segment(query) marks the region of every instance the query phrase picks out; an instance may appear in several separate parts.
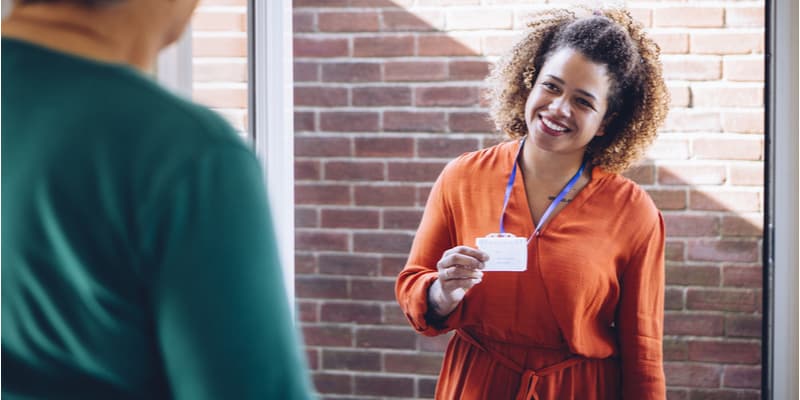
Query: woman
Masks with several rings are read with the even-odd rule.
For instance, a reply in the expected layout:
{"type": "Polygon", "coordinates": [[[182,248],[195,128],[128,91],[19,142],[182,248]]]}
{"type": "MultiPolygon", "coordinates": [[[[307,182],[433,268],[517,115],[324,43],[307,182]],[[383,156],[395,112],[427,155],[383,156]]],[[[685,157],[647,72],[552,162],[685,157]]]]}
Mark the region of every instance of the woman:
{"type": "Polygon", "coordinates": [[[2,398],[139,399],[309,399],[311,395],[304,359],[288,307],[259,163],[229,125],[212,111],[176,97],[154,83],[148,75],[159,51],[180,36],[198,0],[20,0],[2,26],[2,233],[2,398]]]}
{"type": "Polygon", "coordinates": [[[655,45],[625,10],[612,10],[577,16],[578,9],[544,12],[529,27],[528,33],[492,71],[492,115],[497,125],[511,140],[486,149],[460,156],[444,169],[432,190],[407,263],[396,282],[396,297],[412,325],[424,335],[438,335],[455,330],[446,352],[436,391],[436,399],[665,399],[662,357],[664,270],[664,229],[661,215],[645,192],[619,174],[637,160],[653,139],[666,113],[668,100],[655,45]],[[522,265],[505,265],[510,270],[521,266],[524,271],[488,271],[487,265],[509,263],[523,253],[522,265]],[[476,245],[491,234],[511,250],[476,245]]]}

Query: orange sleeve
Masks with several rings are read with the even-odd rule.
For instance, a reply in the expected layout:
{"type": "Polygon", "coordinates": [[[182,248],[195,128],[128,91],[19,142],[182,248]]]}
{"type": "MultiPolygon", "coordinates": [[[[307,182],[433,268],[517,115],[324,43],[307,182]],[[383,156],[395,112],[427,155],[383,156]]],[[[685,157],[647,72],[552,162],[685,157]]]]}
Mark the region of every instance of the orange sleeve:
{"type": "Polygon", "coordinates": [[[662,400],[666,398],[666,393],[662,351],[665,271],[664,262],[665,230],[662,216],[658,212],[658,218],[631,258],[621,277],[621,295],[617,318],[622,368],[623,399],[662,400]]]}
{"type": "Polygon", "coordinates": [[[455,324],[460,318],[463,302],[449,315],[443,320],[433,322],[425,318],[428,311],[428,289],[438,277],[436,265],[444,252],[456,245],[452,213],[445,199],[444,182],[452,178],[446,178],[451,165],[447,166],[436,181],[428,198],[421,222],[414,239],[407,264],[397,278],[395,290],[397,299],[402,310],[412,326],[419,332],[425,335],[433,336],[445,333],[456,328],[455,324]]]}

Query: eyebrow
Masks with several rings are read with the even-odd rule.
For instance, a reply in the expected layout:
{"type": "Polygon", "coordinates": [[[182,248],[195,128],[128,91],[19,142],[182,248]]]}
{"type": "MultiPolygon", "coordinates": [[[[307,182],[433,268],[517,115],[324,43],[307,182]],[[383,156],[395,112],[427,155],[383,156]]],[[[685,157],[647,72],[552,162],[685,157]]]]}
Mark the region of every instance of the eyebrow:
{"type": "MultiPolygon", "coordinates": [[[[596,101],[597,99],[594,95],[584,90],[580,89],[575,90],[586,96],[596,101]]],[[[549,74],[545,75],[557,81],[561,84],[565,84],[564,80],[556,76],[549,74]]]]}

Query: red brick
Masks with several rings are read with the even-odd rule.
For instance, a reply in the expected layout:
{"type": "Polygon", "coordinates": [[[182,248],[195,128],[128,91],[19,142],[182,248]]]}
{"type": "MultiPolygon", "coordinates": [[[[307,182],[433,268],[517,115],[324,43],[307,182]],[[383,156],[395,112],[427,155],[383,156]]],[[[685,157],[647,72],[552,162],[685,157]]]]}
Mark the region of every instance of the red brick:
{"type": "Polygon", "coordinates": [[[380,396],[403,397],[414,397],[414,379],[407,377],[396,377],[368,376],[355,376],[355,394],[359,395],[380,396]]]}
{"type": "Polygon", "coordinates": [[[204,36],[193,37],[192,42],[192,57],[247,57],[247,39],[243,36],[226,37],[204,36]]]}
{"type": "Polygon", "coordinates": [[[434,86],[436,87],[419,87],[415,88],[415,105],[420,107],[439,106],[473,106],[478,104],[478,89],[474,87],[434,86]]]}
{"type": "Polygon", "coordinates": [[[689,259],[697,261],[717,261],[740,262],[756,262],[759,258],[759,247],[757,241],[730,240],[708,239],[701,239],[689,241],[689,259]]]}
{"type": "Polygon", "coordinates": [[[709,215],[666,214],[664,217],[667,236],[674,238],[677,237],[716,236],[719,234],[719,229],[720,221],[718,217],[709,215]]]}
{"type": "Polygon", "coordinates": [[[416,5],[423,6],[455,6],[472,5],[476,5],[480,4],[481,0],[418,0],[416,5]]]}
{"type": "Polygon", "coordinates": [[[340,228],[363,229],[377,229],[380,223],[379,212],[376,210],[352,209],[323,209],[321,213],[321,225],[325,228],[340,228]]]}
{"type": "Polygon", "coordinates": [[[373,278],[368,279],[353,279],[351,283],[352,293],[351,298],[355,300],[379,301],[388,302],[396,302],[394,291],[395,279],[384,279],[380,280],[373,278]]]}
{"type": "Polygon", "coordinates": [[[361,137],[355,139],[355,155],[358,157],[413,157],[414,153],[414,143],[413,139],[408,137],[396,138],[361,137]]]}
{"type": "Polygon", "coordinates": [[[422,210],[382,210],[383,229],[395,229],[416,230],[419,225],[422,215],[422,210]]]}
{"type": "Polygon", "coordinates": [[[312,254],[305,254],[295,251],[295,273],[299,275],[304,274],[313,274],[317,273],[317,264],[316,257],[312,254]]]}
{"type": "Polygon", "coordinates": [[[758,391],[752,390],[747,391],[740,389],[733,390],[715,389],[704,389],[700,390],[691,390],[689,400],[758,400],[762,399],[758,391]]]}
{"type": "Polygon", "coordinates": [[[319,322],[319,308],[317,302],[304,301],[300,300],[296,302],[297,308],[297,314],[300,321],[305,322],[319,322]]]}
{"type": "Polygon", "coordinates": [[[305,231],[297,230],[295,234],[296,250],[320,251],[324,250],[335,251],[347,251],[349,242],[348,233],[324,231],[305,231]]]}
{"type": "Polygon", "coordinates": [[[443,354],[405,354],[387,353],[384,357],[385,371],[392,373],[410,373],[417,374],[438,375],[441,368],[443,358],[443,354]]]}
{"type": "MultiPolygon", "coordinates": [[[[684,314],[666,313],[664,323],[664,335],[671,335],[706,336],[719,336],[723,335],[724,329],[724,319],[722,315],[684,314]]],[[[689,348],[691,351],[691,343],[689,348]]]]}
{"type": "Polygon", "coordinates": [[[330,63],[322,64],[322,80],[325,82],[376,82],[381,81],[381,77],[380,64],[376,63],[354,62],[346,62],[344,63],[330,63]]]}
{"type": "Polygon", "coordinates": [[[494,123],[490,120],[488,114],[483,112],[453,112],[448,115],[448,123],[451,132],[484,133],[491,133],[495,131],[494,123]]]}
{"type": "Polygon", "coordinates": [[[470,61],[452,60],[448,62],[449,78],[452,81],[457,81],[461,80],[468,81],[482,81],[489,73],[491,64],[487,61],[470,61]]]}
{"type": "Polygon", "coordinates": [[[690,209],[697,210],[726,211],[749,212],[761,210],[761,198],[760,193],[756,192],[734,191],[708,191],[690,190],[690,209]]]}
{"type": "Polygon", "coordinates": [[[665,338],[663,341],[663,356],[665,361],[677,361],[688,360],[688,345],[685,341],[676,339],[665,338]]]}
{"type": "MultiPolygon", "coordinates": [[[[705,111],[701,110],[676,108],[670,110],[662,128],[665,132],[721,132],[720,112],[716,111],[705,111]]],[[[676,159],[674,158],[683,159],[682,154],[680,153],[669,158],[676,159]]]]}
{"type": "Polygon", "coordinates": [[[319,218],[317,209],[295,208],[295,227],[300,228],[314,228],[319,226],[319,218]]]}
{"type": "Polygon", "coordinates": [[[434,398],[435,394],[435,390],[437,383],[437,378],[426,378],[422,377],[417,379],[417,388],[418,394],[420,398],[434,398]]]}
{"type": "Polygon", "coordinates": [[[360,186],[355,188],[355,205],[392,206],[414,206],[414,188],[409,186],[378,186],[372,185],[370,186],[360,186]]]}
{"type": "Polygon", "coordinates": [[[348,90],[345,88],[330,87],[310,86],[294,86],[294,106],[317,106],[322,107],[345,106],[348,104],[348,90]]]}
{"type": "Polygon", "coordinates": [[[466,138],[468,139],[452,138],[440,138],[417,138],[417,155],[420,157],[427,157],[451,159],[466,152],[478,150],[479,146],[478,139],[466,138]]]}
{"type": "Polygon", "coordinates": [[[294,132],[314,131],[316,130],[315,113],[313,112],[303,112],[295,111],[294,116],[294,132]]]}
{"type": "Polygon", "coordinates": [[[194,14],[192,18],[191,25],[193,32],[212,31],[217,31],[242,32],[246,30],[247,25],[246,14],[239,12],[217,11],[211,12],[205,11],[208,9],[199,9],[194,14]]]}
{"type": "Polygon", "coordinates": [[[384,325],[395,325],[407,327],[408,325],[408,321],[404,314],[398,305],[389,303],[390,304],[383,304],[383,319],[382,321],[384,325]]]}
{"type": "Polygon", "coordinates": [[[318,261],[320,274],[346,275],[361,276],[377,276],[380,262],[379,257],[359,254],[321,254],[318,261]]]}
{"type": "MultiPolygon", "coordinates": [[[[346,303],[324,302],[321,308],[321,316],[323,322],[332,322],[362,324],[377,324],[381,323],[382,313],[380,305],[374,304],[354,303],[350,302],[346,303]]],[[[323,355],[323,363],[324,361],[324,353],[323,355]]]]}
{"type": "Polygon", "coordinates": [[[762,6],[751,7],[747,6],[731,6],[726,8],[725,13],[725,18],[726,26],[731,27],[765,27],[765,8],[762,6]]]}
{"type": "Polygon", "coordinates": [[[691,34],[690,41],[691,52],[695,54],[740,54],[763,53],[764,36],[762,32],[755,31],[751,32],[742,32],[723,30],[721,31],[696,31],[691,34]]]}
{"type": "Polygon", "coordinates": [[[299,184],[295,186],[295,204],[338,204],[345,205],[351,203],[350,188],[345,185],[300,184],[299,184]]]}
{"type": "Polygon", "coordinates": [[[731,81],[764,82],[765,73],[765,60],[763,55],[757,56],[727,56],[723,58],[723,76],[726,80],[731,81]]]}
{"type": "Polygon", "coordinates": [[[322,372],[312,373],[312,379],[314,387],[319,393],[334,394],[349,394],[353,393],[353,378],[347,374],[335,374],[322,372]]]}
{"type": "Polygon", "coordinates": [[[440,10],[420,11],[411,12],[405,10],[401,11],[382,11],[382,31],[402,31],[425,32],[435,31],[443,27],[444,23],[444,15],[440,10]]]}
{"type": "Polygon", "coordinates": [[[730,236],[755,237],[761,237],[763,234],[763,215],[759,213],[753,213],[755,214],[741,215],[729,215],[723,216],[722,223],[722,235],[730,237],[730,236]]]}
{"type": "Polygon", "coordinates": [[[388,180],[392,181],[407,182],[433,182],[438,176],[445,166],[445,162],[429,162],[407,161],[401,162],[388,162],[388,180]]]}
{"type": "Polygon", "coordinates": [[[662,54],[685,54],[689,52],[689,35],[685,33],[675,32],[665,32],[652,32],[649,36],[659,45],[662,54]]]}
{"type": "Polygon", "coordinates": [[[696,286],[702,286],[719,287],[721,280],[721,275],[719,266],[666,266],[666,284],[671,285],[696,286]]]}
{"type": "Polygon", "coordinates": [[[722,270],[723,275],[723,286],[730,287],[753,288],[763,288],[763,269],[759,266],[724,266],[722,270]]]}
{"type": "Polygon", "coordinates": [[[197,62],[196,59],[192,66],[192,78],[195,83],[200,82],[235,82],[240,83],[247,82],[247,65],[243,62],[237,62],[210,60],[206,62],[197,62]]]}
{"type": "Polygon", "coordinates": [[[642,7],[637,7],[632,4],[626,7],[630,12],[633,19],[639,23],[644,27],[652,27],[652,9],[646,6],[642,7]]]}
{"type": "Polygon", "coordinates": [[[329,161],[324,164],[324,175],[326,180],[343,181],[380,181],[384,180],[384,163],[380,162],[340,161],[329,161]]]}
{"type": "Polygon", "coordinates": [[[664,368],[667,386],[698,387],[715,388],[719,387],[721,380],[722,367],[717,365],[701,364],[690,364],[675,362],[664,362],[664,368]]]}
{"type": "Polygon", "coordinates": [[[662,210],[681,210],[686,209],[686,190],[654,190],[648,190],[648,193],[658,208],[662,210]]]}
{"type": "Polygon", "coordinates": [[[485,56],[501,56],[507,54],[522,37],[518,32],[506,32],[498,34],[488,34],[483,37],[483,50],[481,54],[485,56]]]}
{"type": "Polygon", "coordinates": [[[367,8],[390,9],[407,9],[413,5],[413,0],[393,0],[389,1],[385,0],[350,0],[349,5],[352,8],[367,8]]]}
{"type": "MultiPolygon", "coordinates": [[[[669,138],[668,135],[663,135],[659,138],[658,138],[648,150],[646,154],[647,159],[656,160],[668,160],[672,159],[685,160],[689,158],[689,141],[685,139],[677,139],[669,138]]],[[[665,127],[663,128],[666,130],[669,128],[665,127]]]]}
{"type": "Polygon", "coordinates": [[[679,80],[702,81],[719,80],[722,76],[722,71],[721,58],[718,56],[676,55],[664,55],[662,61],[664,78],[668,80],[679,80]]]}
{"type": "Polygon", "coordinates": [[[308,363],[309,369],[313,371],[319,369],[319,351],[316,349],[311,349],[305,348],[306,356],[308,363]]]}
{"type": "Polygon", "coordinates": [[[763,163],[759,162],[758,163],[736,164],[730,166],[731,184],[735,185],[750,186],[763,186],[764,182],[764,174],[763,163]]]}
{"type": "Polygon", "coordinates": [[[725,311],[732,311],[751,312],[755,310],[755,296],[753,292],[749,291],[734,289],[687,288],[687,305],[688,309],[693,310],[725,311]]]}
{"type": "Polygon", "coordinates": [[[294,169],[295,181],[312,180],[319,180],[321,177],[321,166],[319,161],[311,160],[297,160],[294,164],[294,169]]]}
{"type": "Polygon", "coordinates": [[[444,112],[417,112],[395,111],[385,111],[384,116],[383,127],[384,131],[388,131],[407,132],[411,131],[416,132],[441,132],[445,130],[446,126],[446,117],[444,112]]]}
{"type": "Polygon", "coordinates": [[[622,174],[627,178],[632,180],[640,185],[651,185],[655,183],[655,166],[651,164],[640,164],[632,166],[622,174]]]}
{"type": "Polygon", "coordinates": [[[303,325],[302,330],[304,342],[308,346],[347,347],[352,346],[353,340],[352,328],[348,327],[331,326],[303,325]]]}
{"type": "Polygon", "coordinates": [[[401,255],[402,256],[382,255],[381,259],[381,263],[380,267],[382,276],[389,276],[393,277],[397,276],[404,267],[407,260],[407,256],[401,255]]]}
{"type": "Polygon", "coordinates": [[[248,107],[247,88],[201,88],[195,87],[193,90],[193,100],[212,108],[231,108],[244,109],[248,107]]]}
{"type": "Polygon", "coordinates": [[[322,367],[327,370],[365,371],[371,371],[373,372],[381,370],[381,354],[377,352],[360,350],[356,351],[348,350],[341,350],[323,349],[322,354],[322,367]]]}
{"type": "Polygon", "coordinates": [[[715,83],[710,85],[704,84],[692,85],[692,91],[693,107],[700,107],[708,108],[719,107],[760,107],[763,105],[764,95],[763,86],[751,86],[751,84],[738,85],[734,86],[729,82],[724,86],[719,86],[715,83]]]}
{"type": "Polygon", "coordinates": [[[293,11],[292,27],[294,32],[312,32],[315,30],[314,17],[314,13],[310,12],[305,12],[293,11]]]}
{"type": "Polygon", "coordinates": [[[670,95],[670,100],[669,107],[691,107],[691,96],[689,86],[685,84],[679,83],[669,82],[667,87],[670,95]]]}
{"type": "Polygon", "coordinates": [[[441,81],[448,78],[447,63],[438,61],[426,61],[422,62],[412,61],[387,61],[384,66],[386,81],[441,81]]]}
{"type": "Polygon", "coordinates": [[[298,8],[311,7],[315,8],[320,7],[344,7],[348,6],[349,2],[348,0],[293,0],[292,5],[293,8],[298,8]]]}
{"type": "Polygon", "coordinates": [[[416,197],[415,195],[416,200],[415,204],[416,206],[425,207],[426,203],[429,196],[432,185],[428,186],[418,186],[416,189],[416,197]]]}
{"type": "Polygon", "coordinates": [[[403,233],[372,232],[372,233],[353,233],[354,251],[358,252],[373,253],[395,253],[406,254],[409,252],[413,238],[413,234],[403,233]]]}
{"type": "Polygon", "coordinates": [[[414,36],[388,36],[354,37],[354,57],[391,57],[414,56],[414,36]]]}
{"type": "Polygon", "coordinates": [[[731,337],[740,337],[761,338],[762,334],[762,317],[759,315],[747,315],[734,314],[726,316],[725,329],[726,336],[731,337]]]}
{"type": "Polygon", "coordinates": [[[405,350],[416,348],[416,337],[417,333],[410,329],[382,328],[360,328],[356,330],[356,346],[362,348],[404,349],[405,350]]]}
{"type": "Polygon", "coordinates": [[[700,28],[707,28],[722,27],[724,24],[724,9],[716,7],[689,7],[669,6],[671,7],[653,8],[653,25],[657,27],[700,28]]]}
{"type": "Polygon", "coordinates": [[[760,363],[761,357],[761,349],[758,343],[748,342],[736,342],[728,341],[724,342],[716,341],[689,341],[689,360],[695,361],[729,363],[738,363],[751,364],[760,363]]]}
{"type": "Polygon", "coordinates": [[[337,111],[333,112],[320,112],[320,127],[322,131],[341,132],[377,132],[379,129],[379,114],[374,112],[346,111],[337,111]]]}
{"type": "Polygon", "coordinates": [[[295,157],[348,157],[352,155],[351,146],[352,144],[350,138],[336,137],[296,137],[294,143],[295,157]]]}
{"type": "Polygon", "coordinates": [[[349,47],[348,40],[344,38],[302,38],[294,37],[294,56],[298,58],[309,57],[345,57],[349,55],[349,47]]]}
{"type": "Polygon", "coordinates": [[[665,247],[665,256],[667,261],[685,261],[685,247],[683,242],[671,241],[667,241],[665,247]]]}
{"type": "Polygon", "coordinates": [[[684,307],[684,294],[682,288],[668,287],[665,290],[665,310],[682,310],[684,307]]]}
{"type": "Polygon", "coordinates": [[[720,185],[726,182],[726,171],[724,165],[702,164],[694,162],[690,164],[659,165],[658,170],[659,180],[659,184],[666,185],[720,185]]]}
{"type": "Polygon", "coordinates": [[[411,99],[411,89],[408,87],[361,87],[352,89],[353,96],[352,101],[354,106],[374,107],[391,106],[410,106],[412,102],[411,99]]]}
{"type": "Polygon", "coordinates": [[[314,276],[296,276],[295,281],[295,289],[297,298],[334,299],[344,299],[348,297],[348,289],[346,279],[314,276]]]}
{"type": "Polygon", "coordinates": [[[765,121],[763,109],[746,110],[742,109],[734,111],[722,111],[721,115],[722,129],[727,132],[748,133],[763,133],[765,121]]]}
{"type": "Polygon", "coordinates": [[[379,30],[379,14],[375,12],[322,12],[318,14],[318,29],[322,32],[374,32],[379,30]]]}
{"type": "Polygon", "coordinates": [[[295,61],[293,67],[293,77],[295,82],[304,82],[319,81],[319,64],[312,62],[305,62],[295,61]]]}
{"type": "Polygon", "coordinates": [[[452,35],[432,34],[418,37],[418,56],[473,56],[479,54],[480,44],[480,36],[466,36],[456,37],[452,35]]]}

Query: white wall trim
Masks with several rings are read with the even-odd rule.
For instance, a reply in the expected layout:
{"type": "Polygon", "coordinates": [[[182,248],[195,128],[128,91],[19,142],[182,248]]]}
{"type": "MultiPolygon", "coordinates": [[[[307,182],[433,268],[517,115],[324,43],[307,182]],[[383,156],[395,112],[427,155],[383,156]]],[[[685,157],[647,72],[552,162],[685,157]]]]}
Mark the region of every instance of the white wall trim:
{"type": "Polygon", "coordinates": [[[249,34],[250,46],[249,61],[250,102],[249,106],[250,128],[256,151],[262,163],[267,184],[284,276],[284,281],[292,311],[294,312],[294,140],[293,113],[293,79],[292,0],[276,0],[264,1],[248,0],[248,12],[251,13],[249,34]]]}
{"type": "Polygon", "coordinates": [[[798,212],[798,156],[800,152],[798,140],[798,31],[798,0],[776,0],[771,11],[773,40],[772,59],[769,64],[771,79],[771,113],[766,117],[771,119],[771,127],[774,174],[771,203],[773,219],[774,265],[772,330],[763,334],[769,334],[772,342],[772,365],[768,366],[772,374],[772,399],[798,399],[798,290],[800,286],[798,270],[798,226],[800,219],[798,212]]]}

